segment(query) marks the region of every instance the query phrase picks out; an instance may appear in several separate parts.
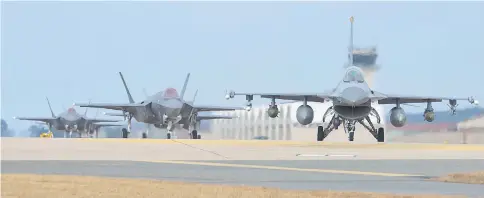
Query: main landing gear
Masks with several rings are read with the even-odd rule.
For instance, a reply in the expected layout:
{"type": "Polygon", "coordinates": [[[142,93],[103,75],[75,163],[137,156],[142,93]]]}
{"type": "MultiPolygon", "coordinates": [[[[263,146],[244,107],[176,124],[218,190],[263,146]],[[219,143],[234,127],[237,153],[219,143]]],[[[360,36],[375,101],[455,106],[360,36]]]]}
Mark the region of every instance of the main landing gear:
{"type": "MultiPolygon", "coordinates": [[[[374,137],[378,142],[385,142],[384,133],[385,133],[384,128],[375,128],[369,116],[367,116],[363,119],[359,120],[347,120],[340,117],[334,112],[332,118],[327,126],[318,126],[317,135],[317,141],[323,141],[335,128],[336,130],[342,121],[344,129],[348,136],[348,141],[354,141],[355,124],[357,122],[364,126],[374,137]],[[365,119],[367,123],[364,122],[365,119]]],[[[380,118],[376,111],[373,110],[372,113],[377,119],[377,123],[380,123],[380,118]]],[[[327,114],[328,116],[328,111],[323,117],[323,123],[325,118],[327,114]]],[[[331,108],[327,111],[333,110],[331,108]]]]}
{"type": "Polygon", "coordinates": [[[129,132],[126,128],[123,128],[122,131],[122,138],[128,138],[129,132]]]}
{"type": "Polygon", "coordinates": [[[201,139],[201,135],[197,133],[199,132],[196,130],[192,130],[190,134],[191,139],[201,139]]]}

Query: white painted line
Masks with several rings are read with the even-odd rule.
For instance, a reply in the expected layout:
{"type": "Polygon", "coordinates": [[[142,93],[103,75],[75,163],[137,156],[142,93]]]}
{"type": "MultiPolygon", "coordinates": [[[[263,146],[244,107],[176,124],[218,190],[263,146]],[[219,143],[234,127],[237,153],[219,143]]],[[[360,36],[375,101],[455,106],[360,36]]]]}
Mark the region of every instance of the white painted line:
{"type": "Polygon", "coordinates": [[[296,154],[296,156],[301,157],[355,157],[358,155],[344,154],[322,154],[324,155],[318,154],[296,154]]]}
{"type": "Polygon", "coordinates": [[[342,154],[339,154],[333,155],[330,154],[325,156],[336,157],[356,157],[357,155],[342,154]]]}

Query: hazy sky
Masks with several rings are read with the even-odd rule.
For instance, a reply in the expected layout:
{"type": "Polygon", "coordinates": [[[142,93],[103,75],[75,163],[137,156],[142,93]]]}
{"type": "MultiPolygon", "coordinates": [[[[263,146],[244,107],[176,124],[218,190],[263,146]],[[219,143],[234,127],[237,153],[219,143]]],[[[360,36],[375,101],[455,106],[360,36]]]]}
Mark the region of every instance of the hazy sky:
{"type": "MultiPolygon", "coordinates": [[[[224,90],[279,92],[308,92],[323,91],[334,87],[343,75],[342,67],[347,60],[347,49],[349,38],[349,16],[355,16],[355,45],[360,46],[377,45],[380,56],[377,62],[383,67],[376,75],[376,90],[386,93],[391,93],[439,96],[474,96],[484,101],[484,67],[482,60],[484,49],[484,3],[444,2],[439,3],[429,2],[399,3],[395,2],[354,3],[344,2],[339,3],[319,2],[296,3],[284,2],[214,2],[208,3],[196,2],[73,2],[34,3],[30,2],[2,2],[1,113],[12,128],[25,129],[31,122],[13,120],[12,116],[50,116],[45,96],[49,97],[56,115],[75,102],[129,102],[117,72],[122,71],[135,100],[139,101],[144,98],[143,87],[151,94],[169,87],[181,89],[186,73],[191,72],[191,78],[186,97],[191,99],[195,90],[199,89],[196,103],[233,106],[243,104],[243,98],[230,101],[224,99],[224,90]]],[[[268,104],[269,100],[256,98],[253,104],[268,104]]],[[[423,108],[405,108],[409,111],[423,111],[423,108]]],[[[445,104],[436,105],[437,110],[447,108],[445,104]]],[[[94,117],[96,110],[91,110],[89,115],[94,117]]],[[[462,103],[461,107],[470,106],[462,103]]]]}

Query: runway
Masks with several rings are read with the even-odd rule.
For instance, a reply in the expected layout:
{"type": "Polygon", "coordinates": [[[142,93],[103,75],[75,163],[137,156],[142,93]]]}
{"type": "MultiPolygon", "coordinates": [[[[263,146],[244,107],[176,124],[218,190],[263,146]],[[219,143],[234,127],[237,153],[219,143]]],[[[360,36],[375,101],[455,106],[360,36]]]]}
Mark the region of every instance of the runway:
{"type": "Polygon", "coordinates": [[[284,143],[270,142],[204,141],[195,142],[187,141],[174,142],[162,141],[85,140],[41,139],[10,139],[2,138],[2,173],[64,174],[157,179],[222,184],[261,186],[289,189],[304,189],[379,192],[406,194],[427,194],[466,195],[470,197],[478,197],[484,195],[484,188],[480,185],[446,183],[430,181],[429,178],[445,175],[450,173],[479,171],[484,169],[484,145],[440,145],[416,144],[411,146],[383,144],[344,144],[289,142],[284,143]]]}

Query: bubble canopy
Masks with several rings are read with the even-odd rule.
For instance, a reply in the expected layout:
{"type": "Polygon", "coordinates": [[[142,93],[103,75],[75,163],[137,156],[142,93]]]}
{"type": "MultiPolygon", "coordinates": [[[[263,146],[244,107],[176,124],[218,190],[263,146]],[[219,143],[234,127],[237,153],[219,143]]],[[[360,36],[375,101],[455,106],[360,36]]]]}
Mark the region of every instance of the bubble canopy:
{"type": "Polygon", "coordinates": [[[178,98],[179,96],[179,95],[176,89],[172,88],[168,88],[164,90],[163,97],[168,98],[178,98]]]}
{"type": "Polygon", "coordinates": [[[76,110],[73,108],[69,108],[67,112],[70,113],[76,113],[76,110]]]}
{"type": "Polygon", "coordinates": [[[364,82],[364,78],[362,74],[359,70],[353,69],[351,69],[347,71],[344,78],[344,82],[353,82],[362,83],[364,82]]]}

